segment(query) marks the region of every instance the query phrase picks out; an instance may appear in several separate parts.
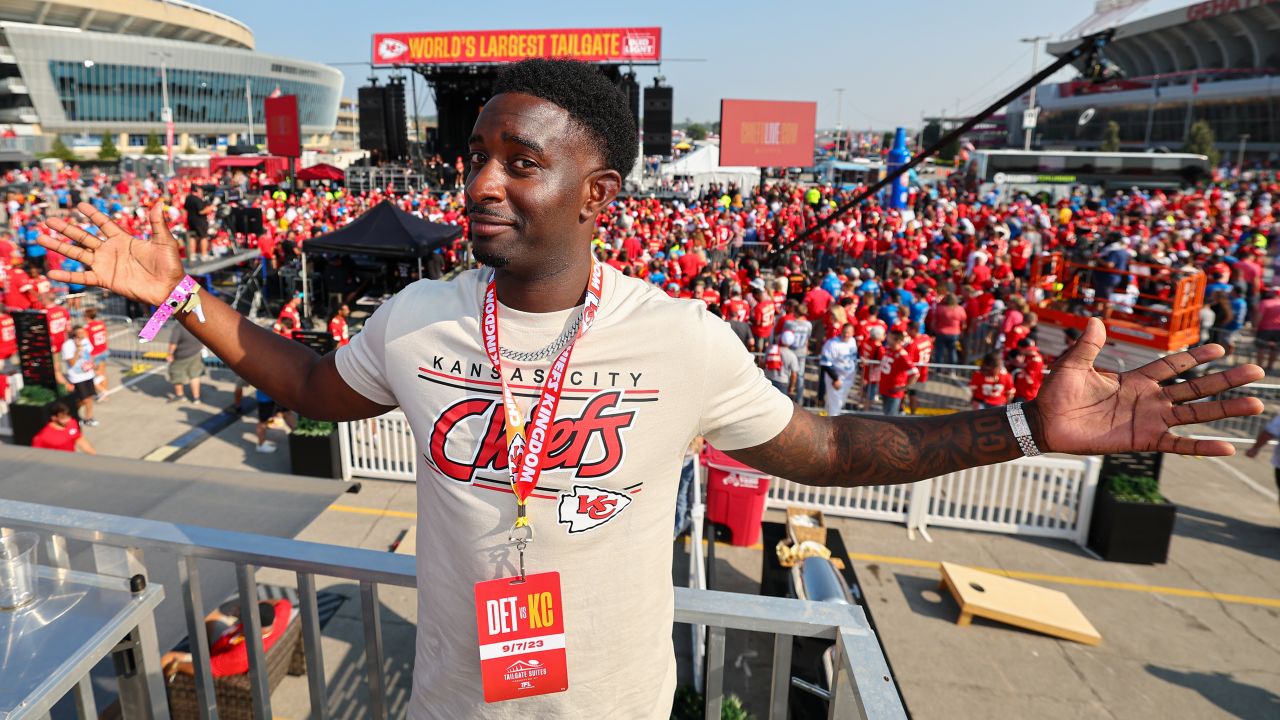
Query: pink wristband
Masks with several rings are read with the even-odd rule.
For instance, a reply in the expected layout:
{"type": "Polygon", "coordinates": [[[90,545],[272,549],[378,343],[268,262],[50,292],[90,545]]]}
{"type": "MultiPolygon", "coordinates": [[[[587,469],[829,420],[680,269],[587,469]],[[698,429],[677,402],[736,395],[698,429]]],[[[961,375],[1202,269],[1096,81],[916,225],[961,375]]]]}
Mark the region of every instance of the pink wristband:
{"type": "Polygon", "coordinates": [[[141,341],[145,342],[153,340],[161,328],[170,318],[177,309],[181,307],[192,294],[198,291],[199,287],[194,279],[187,274],[174,289],[166,300],[160,305],[139,334],[141,341]]]}

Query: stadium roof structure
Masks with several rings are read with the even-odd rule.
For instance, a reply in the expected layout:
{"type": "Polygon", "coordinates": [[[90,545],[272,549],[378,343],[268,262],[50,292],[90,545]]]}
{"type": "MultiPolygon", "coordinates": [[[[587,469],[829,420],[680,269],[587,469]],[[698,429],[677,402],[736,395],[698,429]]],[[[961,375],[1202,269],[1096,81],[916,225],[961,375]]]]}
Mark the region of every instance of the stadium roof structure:
{"type": "Polygon", "coordinates": [[[252,50],[254,46],[254,35],[247,25],[227,15],[181,0],[30,0],[4,0],[0,5],[0,22],[11,22],[52,27],[74,28],[86,31],[138,36],[252,50]]]}
{"type": "MultiPolygon", "coordinates": [[[[1207,69],[1259,70],[1280,67],[1280,3],[1276,0],[1208,0],[1118,25],[1115,36],[1104,50],[1106,57],[1115,63],[1130,77],[1178,73],[1207,69]]],[[[1060,56],[1077,46],[1078,38],[1067,38],[1048,44],[1048,53],[1060,56]]]]}

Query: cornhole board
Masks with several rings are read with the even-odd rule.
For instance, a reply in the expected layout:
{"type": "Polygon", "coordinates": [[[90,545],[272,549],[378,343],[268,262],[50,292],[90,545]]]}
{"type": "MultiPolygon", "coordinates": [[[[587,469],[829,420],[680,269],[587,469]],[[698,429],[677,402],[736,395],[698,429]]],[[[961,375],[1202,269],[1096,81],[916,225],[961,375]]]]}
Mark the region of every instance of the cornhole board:
{"type": "Polygon", "coordinates": [[[416,529],[417,527],[416,522],[410,525],[405,534],[401,539],[395,550],[397,554],[409,555],[412,556],[416,554],[416,529]]]}
{"type": "Polygon", "coordinates": [[[1101,636],[1065,593],[952,563],[942,562],[940,566],[942,578],[941,586],[950,592],[961,608],[957,625],[968,626],[976,616],[1089,645],[1100,645],[1101,636]]]}

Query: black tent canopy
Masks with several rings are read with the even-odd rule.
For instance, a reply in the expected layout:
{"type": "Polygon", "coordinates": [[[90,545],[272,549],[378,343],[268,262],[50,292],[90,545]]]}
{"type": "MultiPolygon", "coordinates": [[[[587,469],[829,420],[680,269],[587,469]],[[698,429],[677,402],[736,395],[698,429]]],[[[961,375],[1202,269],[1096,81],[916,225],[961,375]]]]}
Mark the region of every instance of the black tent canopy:
{"type": "Polygon", "coordinates": [[[301,247],[307,252],[326,252],[400,258],[424,257],[460,237],[463,231],[461,226],[435,223],[419,218],[404,211],[388,200],[384,200],[349,224],[335,231],[306,240],[301,247]]]}

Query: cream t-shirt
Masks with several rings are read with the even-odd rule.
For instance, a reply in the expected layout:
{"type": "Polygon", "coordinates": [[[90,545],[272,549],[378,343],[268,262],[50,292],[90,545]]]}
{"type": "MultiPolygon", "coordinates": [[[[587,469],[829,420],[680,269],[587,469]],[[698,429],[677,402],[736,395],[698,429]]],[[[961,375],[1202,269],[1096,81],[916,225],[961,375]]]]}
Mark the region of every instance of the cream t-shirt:
{"type": "MultiPolygon", "coordinates": [[[[672,524],[681,462],[692,439],[701,433],[721,451],[756,446],[777,436],[791,419],[794,405],[768,382],[727,323],[707,313],[701,301],[675,300],[651,286],[606,267],[601,306],[592,329],[575,347],[540,483],[528,502],[536,539],[526,552],[526,572],[559,571],[562,585],[569,683],[567,692],[489,704],[482,701],[473,584],[517,574],[516,555],[506,540],[517,509],[508,481],[500,383],[481,346],[480,311],[489,269],[470,271],[449,282],[424,280],[414,283],[381,307],[336,358],[339,373],[352,388],[376,403],[400,406],[408,418],[419,449],[417,558],[418,618],[411,718],[668,718],[677,679],[673,649],[672,524]]],[[[562,332],[579,310],[533,314],[499,307],[499,339],[504,348],[528,352],[545,346],[562,332]]],[[[522,364],[503,359],[503,369],[526,414],[550,361],[522,364]]]]}

